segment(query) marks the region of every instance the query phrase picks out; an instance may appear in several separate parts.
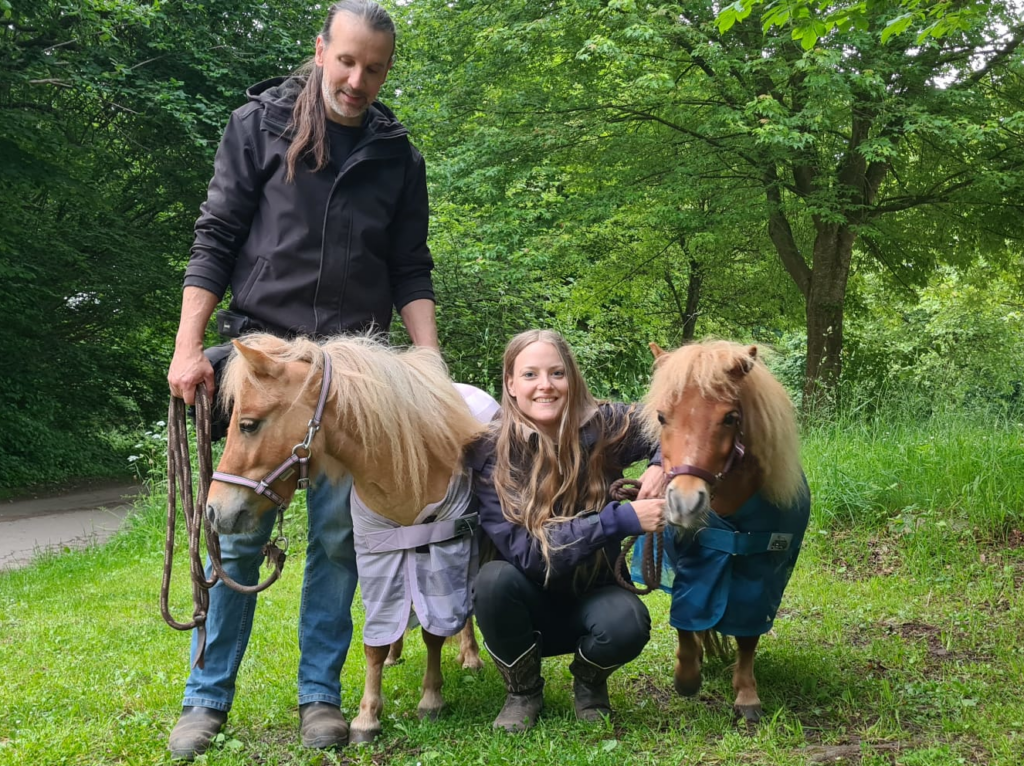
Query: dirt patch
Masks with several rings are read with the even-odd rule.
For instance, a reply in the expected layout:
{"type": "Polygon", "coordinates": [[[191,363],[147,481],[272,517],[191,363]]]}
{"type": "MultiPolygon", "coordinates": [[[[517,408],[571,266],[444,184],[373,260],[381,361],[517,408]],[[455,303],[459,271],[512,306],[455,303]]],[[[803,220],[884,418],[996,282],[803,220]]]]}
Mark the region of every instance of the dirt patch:
{"type": "Polygon", "coordinates": [[[843,535],[838,534],[833,538],[836,543],[831,549],[829,568],[838,579],[848,581],[863,581],[874,577],[891,575],[900,571],[902,563],[897,542],[883,537],[872,537],[864,542],[864,548],[847,544],[843,535]]]}
{"type": "Polygon", "coordinates": [[[645,676],[630,679],[628,685],[630,691],[629,696],[639,699],[651,699],[660,709],[664,709],[677,697],[672,689],[658,685],[651,677],[645,676]]]}
{"type": "Polygon", "coordinates": [[[941,631],[938,627],[918,622],[907,622],[898,625],[886,624],[885,628],[888,633],[900,635],[905,641],[926,642],[929,656],[940,659],[950,657],[952,654],[942,641],[941,631]]]}
{"type": "Polygon", "coordinates": [[[884,756],[889,763],[896,763],[896,756],[904,747],[900,742],[864,743],[860,741],[843,744],[834,744],[826,745],[820,744],[807,746],[799,751],[810,763],[847,764],[860,764],[866,749],[871,756],[884,756]]]}
{"type": "MultiPolygon", "coordinates": [[[[880,758],[888,763],[895,764],[902,753],[943,744],[941,741],[931,740],[917,736],[901,741],[889,741],[869,742],[852,735],[841,742],[828,743],[812,743],[793,752],[805,758],[809,764],[841,764],[847,766],[855,766],[862,763],[865,756],[871,757],[873,763],[877,763],[880,758]]],[[[985,764],[989,762],[989,753],[980,743],[970,740],[958,740],[944,744],[955,744],[959,755],[964,759],[960,762],[971,764],[985,764]]]]}
{"type": "MultiPolygon", "coordinates": [[[[885,620],[866,627],[854,628],[849,636],[849,645],[857,647],[868,647],[873,641],[886,638],[898,637],[906,644],[923,644],[926,648],[926,661],[932,665],[961,662],[978,662],[991,658],[988,654],[982,651],[961,648],[951,649],[950,646],[962,647],[967,641],[963,635],[918,621],[904,622],[885,620]]],[[[864,668],[865,675],[869,677],[885,677],[891,670],[875,658],[869,657],[864,668]]]]}
{"type": "Polygon", "coordinates": [[[1013,529],[1009,531],[1006,540],[1002,547],[1012,549],[1020,549],[1024,548],[1024,531],[1017,529],[1013,529]]]}

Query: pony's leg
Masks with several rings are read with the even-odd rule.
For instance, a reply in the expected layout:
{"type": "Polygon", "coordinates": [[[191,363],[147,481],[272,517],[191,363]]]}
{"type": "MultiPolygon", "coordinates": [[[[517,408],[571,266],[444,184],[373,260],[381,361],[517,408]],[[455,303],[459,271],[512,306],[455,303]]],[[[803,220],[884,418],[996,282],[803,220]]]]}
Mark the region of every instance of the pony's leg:
{"type": "Polygon", "coordinates": [[[392,666],[400,663],[402,659],[402,655],[404,644],[404,634],[390,645],[388,654],[384,664],[386,666],[392,666]]]}
{"type": "Polygon", "coordinates": [[[701,670],[703,655],[703,648],[701,634],[689,631],[678,630],[678,643],[676,653],[677,660],[674,671],[674,686],[677,693],[682,696],[696,696],[702,684],[701,670]]]}
{"type": "Polygon", "coordinates": [[[463,668],[474,670],[482,670],[483,666],[480,656],[479,649],[474,628],[474,620],[470,614],[459,636],[460,647],[459,649],[458,660],[463,668]]]}
{"type": "Polygon", "coordinates": [[[443,681],[441,666],[441,651],[446,638],[433,635],[422,629],[423,639],[427,649],[427,660],[425,674],[423,680],[422,695],[417,711],[420,719],[436,720],[444,706],[444,702],[441,692],[443,681]]]}
{"type": "Polygon", "coordinates": [[[737,717],[742,717],[748,726],[759,723],[762,712],[761,702],[757,693],[756,682],[753,671],[755,654],[760,636],[735,637],[737,645],[737,660],[733,675],[733,686],[736,696],[734,707],[734,712],[737,717]]]}
{"type": "Polygon", "coordinates": [[[364,690],[357,717],[351,723],[349,741],[353,744],[371,743],[380,734],[381,728],[379,717],[383,707],[381,688],[383,666],[389,650],[389,646],[373,647],[364,644],[364,651],[366,659],[364,690]]]}

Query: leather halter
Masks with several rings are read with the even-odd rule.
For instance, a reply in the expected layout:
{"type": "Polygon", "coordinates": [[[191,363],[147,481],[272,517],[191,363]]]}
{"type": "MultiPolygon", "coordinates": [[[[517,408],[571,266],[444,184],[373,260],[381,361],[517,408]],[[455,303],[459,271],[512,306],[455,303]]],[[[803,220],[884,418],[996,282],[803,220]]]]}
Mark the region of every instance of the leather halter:
{"type": "Polygon", "coordinates": [[[706,482],[709,486],[713,487],[727,474],[741,463],[744,457],[746,449],[742,442],[742,409],[738,409],[738,415],[739,419],[734,437],[731,451],[722,470],[716,474],[697,466],[686,464],[675,467],[666,472],[667,479],[670,481],[679,476],[688,475],[696,476],[706,482]]]}
{"type": "Polygon", "coordinates": [[[329,393],[329,388],[332,375],[332,367],[330,358],[324,350],[323,355],[323,371],[320,395],[313,415],[307,425],[307,432],[304,441],[296,445],[288,458],[259,481],[240,476],[217,471],[213,472],[212,480],[243,486],[251,489],[257,494],[268,498],[282,509],[285,505],[283,498],[271,489],[270,485],[277,480],[289,476],[293,466],[298,466],[299,475],[297,489],[307,489],[309,485],[309,462],[311,454],[310,445],[316,433],[320,430],[322,418],[329,393]]]}

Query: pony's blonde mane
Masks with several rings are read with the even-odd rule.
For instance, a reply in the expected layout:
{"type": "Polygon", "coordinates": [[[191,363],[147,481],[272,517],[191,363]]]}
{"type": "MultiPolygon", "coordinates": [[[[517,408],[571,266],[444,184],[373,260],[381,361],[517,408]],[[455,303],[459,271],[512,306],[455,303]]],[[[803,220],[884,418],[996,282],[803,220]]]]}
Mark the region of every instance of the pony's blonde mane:
{"type": "MultiPolygon", "coordinates": [[[[408,489],[416,505],[423,506],[432,457],[451,472],[460,467],[464,448],[487,428],[475,418],[449,378],[446,366],[437,351],[419,348],[397,350],[370,336],[338,336],[318,344],[302,337],[286,341],[269,334],[253,334],[241,339],[246,346],[261,351],[278,363],[299,362],[309,364],[309,370],[296,398],[314,385],[318,392],[323,366],[322,350],[331,357],[333,374],[330,391],[338,406],[326,408],[323,429],[342,429],[351,438],[356,440],[380,472],[399,479],[399,485],[408,489]]],[[[245,383],[267,391],[270,387],[236,353],[225,370],[220,397],[227,405],[238,397],[245,383]]],[[[296,434],[300,436],[306,424],[296,423],[296,434]]]]}
{"type": "Polygon", "coordinates": [[[792,506],[806,490],[799,458],[799,436],[794,407],[786,391],[757,356],[749,373],[738,377],[728,373],[750,359],[749,347],[727,341],[706,341],[685,346],[658,358],[650,390],[644,401],[647,430],[654,440],[660,436],[659,411],[667,413],[679,402],[685,389],[696,388],[704,398],[721,400],[739,399],[742,409],[744,442],[748,455],[757,459],[763,473],[764,483],[761,490],[767,500],[782,508],[792,506]]]}

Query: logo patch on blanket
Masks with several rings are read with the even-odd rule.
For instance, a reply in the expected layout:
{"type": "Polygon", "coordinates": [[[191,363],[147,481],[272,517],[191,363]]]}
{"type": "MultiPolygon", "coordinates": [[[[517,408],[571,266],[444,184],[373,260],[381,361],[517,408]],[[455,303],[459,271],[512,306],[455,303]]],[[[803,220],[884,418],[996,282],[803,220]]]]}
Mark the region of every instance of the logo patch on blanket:
{"type": "MultiPolygon", "coordinates": [[[[781,509],[767,501],[758,493],[753,496],[729,519],[711,513],[705,528],[693,533],[666,534],[661,588],[672,595],[670,623],[676,629],[694,631],[713,629],[725,635],[750,636],[765,634],[771,629],[800,550],[809,519],[810,503],[808,494],[793,508],[781,509]]],[[[644,535],[634,548],[631,578],[638,583],[643,582],[640,564],[644,545],[651,543],[651,535],[644,535]]]]}

